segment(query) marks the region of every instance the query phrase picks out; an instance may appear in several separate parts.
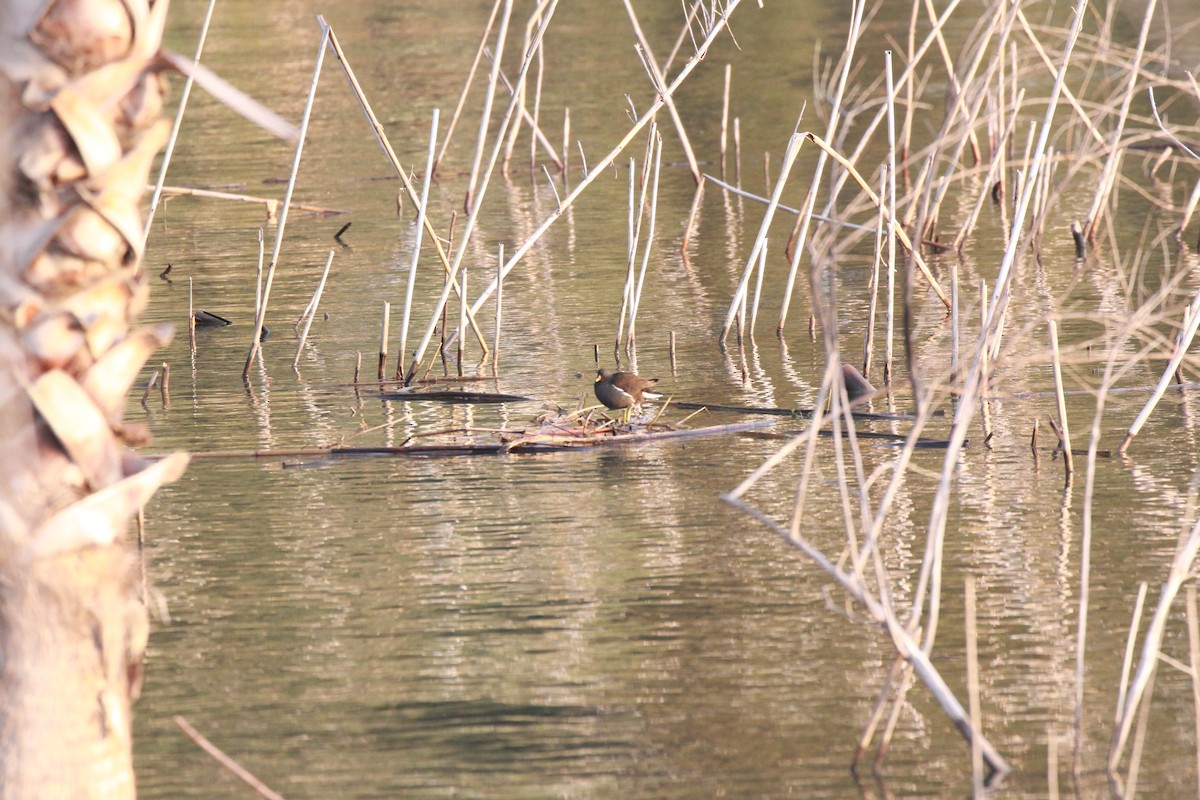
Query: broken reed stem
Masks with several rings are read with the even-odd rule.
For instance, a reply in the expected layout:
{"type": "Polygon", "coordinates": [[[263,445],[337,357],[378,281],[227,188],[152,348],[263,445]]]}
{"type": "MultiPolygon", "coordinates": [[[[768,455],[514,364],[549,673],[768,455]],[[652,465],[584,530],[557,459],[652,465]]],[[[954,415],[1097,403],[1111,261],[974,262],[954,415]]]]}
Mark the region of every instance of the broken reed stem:
{"type": "MultiPolygon", "coordinates": [[[[495,55],[489,73],[480,120],[475,149],[472,157],[464,203],[464,210],[469,214],[473,211],[475,191],[479,180],[484,148],[487,138],[492,106],[498,80],[498,74],[503,56],[508,27],[511,17],[513,0],[504,0],[496,42],[493,51],[495,55]]],[[[524,81],[520,80],[514,89],[510,103],[518,106],[521,102],[520,94],[524,86],[524,81]]],[[[501,145],[507,128],[502,128],[498,133],[496,144],[498,149],[501,145]]]]}
{"type": "Polygon", "coordinates": [[[356,358],[354,372],[353,383],[356,387],[360,382],[362,356],[361,351],[356,351],[356,358]]]}
{"type": "Polygon", "coordinates": [[[383,380],[387,357],[387,351],[389,334],[390,316],[390,303],[384,300],[381,328],[378,358],[377,379],[381,381],[383,380]]]}
{"type": "Polygon", "coordinates": [[[281,249],[292,196],[294,191],[324,58],[332,30],[322,21],[320,41],[307,97],[288,181],[276,228],[276,234],[262,294],[261,306],[257,312],[251,343],[244,366],[242,376],[244,381],[248,381],[251,365],[261,345],[261,337],[267,308],[281,249]]]}
{"type": "MultiPolygon", "coordinates": [[[[144,252],[162,194],[166,177],[176,144],[184,115],[195,79],[194,73],[189,73],[180,94],[179,102],[168,140],[162,155],[160,168],[150,202],[142,234],[141,252],[144,252]]],[[[202,56],[215,6],[216,0],[209,0],[202,23],[192,64],[198,65],[202,56]]]]}
{"type": "Polygon", "coordinates": [[[213,744],[201,734],[181,715],[176,715],[171,718],[181,730],[197,745],[224,767],[248,785],[261,796],[270,800],[284,800],[282,796],[275,792],[251,773],[213,744]]]}
{"type": "Polygon", "coordinates": [[[1069,485],[1073,471],[1073,458],[1068,423],[1062,377],[1061,364],[1056,321],[1052,319],[1049,322],[1049,332],[1055,388],[1059,424],[1061,431],[1062,447],[1064,456],[1065,480],[1069,485]]]}
{"type": "Polygon", "coordinates": [[[435,166],[434,151],[436,144],[440,112],[436,107],[432,115],[424,181],[417,211],[416,235],[409,267],[401,325],[400,342],[395,374],[397,380],[402,379],[405,359],[407,351],[407,341],[417,268],[419,260],[428,208],[428,194],[435,166]]]}
{"type": "Polygon", "coordinates": [[[671,368],[672,377],[676,377],[676,336],[674,330],[670,330],[668,339],[669,357],[671,368]]]}
{"type": "Polygon", "coordinates": [[[162,362],[161,366],[162,376],[160,382],[160,391],[161,401],[164,407],[170,407],[170,364],[167,362],[162,362]]]}
{"type": "Polygon", "coordinates": [[[323,272],[309,305],[309,311],[305,319],[293,363],[293,369],[298,368],[298,364],[312,324],[315,317],[335,253],[331,248],[328,253],[323,272]]]}
{"type": "Polygon", "coordinates": [[[500,337],[501,331],[503,304],[503,282],[502,273],[504,261],[504,246],[502,242],[498,245],[497,264],[497,289],[495,297],[495,314],[494,337],[492,357],[492,364],[493,374],[497,376],[499,369],[500,337]]]}
{"type": "Polygon", "coordinates": [[[144,409],[148,410],[148,398],[151,390],[157,383],[159,379],[161,370],[156,369],[144,388],[140,403],[143,408],[144,409]]]}

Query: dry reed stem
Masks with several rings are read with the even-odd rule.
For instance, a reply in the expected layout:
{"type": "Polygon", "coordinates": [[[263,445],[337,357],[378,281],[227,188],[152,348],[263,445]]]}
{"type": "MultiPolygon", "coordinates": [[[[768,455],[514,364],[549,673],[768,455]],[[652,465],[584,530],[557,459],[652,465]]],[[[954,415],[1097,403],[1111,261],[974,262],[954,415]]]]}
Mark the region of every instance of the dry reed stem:
{"type": "Polygon", "coordinates": [[[322,276],[315,290],[306,316],[293,362],[293,369],[298,368],[298,364],[321,298],[335,253],[332,249],[328,253],[322,276]]]}
{"type": "Polygon", "coordinates": [[[417,205],[416,237],[413,246],[405,292],[398,356],[396,366],[395,377],[398,381],[403,378],[403,371],[407,350],[407,340],[411,315],[411,310],[417,269],[427,217],[429,188],[435,165],[434,148],[435,150],[441,110],[435,108],[432,114],[425,172],[426,179],[423,184],[420,199],[417,205]]]}
{"type": "MultiPolygon", "coordinates": [[[[534,142],[534,146],[531,152],[531,169],[536,161],[536,146],[540,144],[548,157],[554,163],[557,170],[561,171],[565,169],[565,150],[566,140],[564,135],[564,156],[560,157],[539,125],[536,116],[522,105],[520,109],[522,118],[530,127],[534,142]]],[[[511,82],[502,68],[498,73],[507,91],[512,95],[515,91],[511,82]]],[[[485,48],[485,53],[490,61],[492,57],[491,51],[485,48]]],[[[535,113],[539,106],[535,103],[535,113]]],[[[539,49],[539,60],[541,57],[541,50],[539,49]]],[[[539,70],[539,86],[541,77],[539,70]]]]}
{"type": "Polygon", "coordinates": [[[736,288],[719,335],[719,341],[723,344],[727,337],[735,317],[746,295],[750,278],[759,260],[759,252],[764,247],[771,223],[791,170],[800,151],[804,137],[795,132],[789,140],[784,156],[779,176],[777,180],[769,203],[765,212],[742,275],[736,288]]]}
{"type": "Polygon", "coordinates": [[[263,783],[251,773],[213,744],[201,734],[181,715],[175,715],[172,719],[181,730],[197,745],[224,767],[248,785],[259,795],[270,800],[284,800],[282,796],[263,783]]]}
{"type": "MultiPolygon", "coordinates": [[[[876,225],[873,246],[872,268],[868,286],[869,300],[868,317],[863,347],[862,375],[869,379],[873,361],[873,346],[877,313],[880,265],[883,258],[883,235],[885,220],[882,208],[876,212],[876,225]]],[[[880,189],[882,195],[886,190],[888,179],[888,169],[885,164],[880,170],[880,189]]]]}
{"type": "Polygon", "coordinates": [[[1062,377],[1061,362],[1057,331],[1057,322],[1051,318],[1048,323],[1059,428],[1061,432],[1061,444],[1064,456],[1065,476],[1066,484],[1070,483],[1073,472],[1073,460],[1062,377]]]}
{"type": "MultiPolygon", "coordinates": [[[[902,244],[912,253],[916,264],[943,305],[949,310],[950,302],[947,296],[901,225],[891,214],[891,208],[883,208],[890,218],[889,230],[893,231],[902,244]]],[[[852,176],[873,204],[878,207],[884,205],[881,200],[849,161],[813,132],[807,132],[803,135],[815,144],[832,158],[852,176]]]]}
{"type": "Polygon", "coordinates": [[[972,731],[971,748],[973,791],[975,799],[985,797],[983,758],[979,740],[982,727],[980,696],[976,610],[976,587],[974,575],[969,574],[965,576],[964,588],[966,639],[966,660],[969,710],[972,731]]]}
{"type": "MultiPolygon", "coordinates": [[[[1089,240],[1094,240],[1102,209],[1111,194],[1116,175],[1121,143],[1138,75],[1138,70],[1130,70],[1122,101],[1117,116],[1117,121],[1109,142],[1110,157],[1106,159],[1090,210],[1084,223],[1084,235],[1089,240]]],[[[1157,4],[1157,0],[1148,0],[1135,54],[1132,63],[1141,65],[1151,24],[1157,4]]]]}
{"type": "Polygon", "coordinates": [[[662,138],[655,125],[652,129],[651,143],[653,150],[653,168],[651,180],[648,226],[642,261],[636,284],[633,288],[632,299],[629,315],[628,336],[626,343],[627,349],[632,352],[635,347],[635,328],[642,295],[643,287],[656,229],[658,193],[662,148],[662,138]]]}
{"type": "MultiPolygon", "coordinates": [[[[507,31],[511,16],[513,0],[504,0],[494,51],[495,57],[492,62],[484,97],[484,104],[481,114],[475,149],[472,157],[464,203],[464,209],[469,215],[474,209],[474,197],[478,182],[484,147],[486,143],[493,101],[495,94],[499,71],[502,60],[507,31]]],[[[513,92],[511,104],[521,105],[521,96],[524,86],[524,80],[519,80],[513,92]]],[[[497,147],[503,139],[506,127],[502,127],[497,136],[497,147]]]]}
{"type": "Polygon", "coordinates": [[[1168,577],[1161,590],[1160,596],[1143,640],[1141,657],[1121,710],[1121,718],[1113,738],[1108,761],[1108,769],[1111,774],[1116,772],[1128,738],[1135,714],[1149,690],[1149,685],[1157,665],[1158,655],[1172,603],[1194,566],[1197,554],[1200,549],[1200,518],[1198,518],[1185,539],[1180,545],[1171,564],[1168,577]]]}
{"type": "Polygon", "coordinates": [[[445,155],[460,116],[486,46],[487,39],[490,34],[503,0],[495,0],[492,7],[488,20],[484,27],[482,34],[458,100],[447,127],[445,139],[433,163],[434,169],[427,173],[427,179],[435,173],[445,155]]]}
{"type": "Polygon", "coordinates": [[[250,346],[242,373],[243,381],[249,381],[250,368],[261,345],[261,335],[281,249],[290,205],[295,186],[324,58],[332,30],[320,20],[321,34],[296,146],[293,161],[276,228],[276,234],[263,288],[261,306],[257,312],[250,346]]]}
{"type": "Polygon", "coordinates": [[[1127,449],[1151,415],[1179,367],[1200,327],[1200,290],[1198,290],[1191,301],[1188,311],[1190,318],[1187,324],[1182,330],[1177,341],[1177,346],[1155,387],[1154,392],[1128,430],[1126,435],[1117,451],[1118,455],[1125,455],[1127,449]]]}
{"type": "MultiPolygon", "coordinates": [[[[179,102],[169,137],[161,158],[160,170],[153,191],[143,229],[142,246],[143,255],[153,222],[163,191],[163,187],[176,144],[184,115],[195,79],[194,74],[189,74],[181,91],[179,102]]],[[[193,64],[199,64],[201,59],[216,2],[216,0],[209,0],[201,26],[193,59],[193,64]]]]}
{"type": "Polygon", "coordinates": [[[380,334],[380,340],[378,358],[377,379],[383,381],[387,358],[387,351],[389,334],[391,303],[384,300],[380,334]]]}
{"type": "Polygon", "coordinates": [[[1200,614],[1197,609],[1197,592],[1194,584],[1189,584],[1186,589],[1186,612],[1189,648],[1189,676],[1191,680],[1194,719],[1196,727],[1196,741],[1197,775],[1200,782],[1200,614]]]}
{"type": "MultiPolygon", "coordinates": [[[[677,89],[703,60],[715,40],[727,25],[730,17],[743,0],[728,0],[722,14],[717,15],[706,37],[672,82],[659,95],[610,152],[596,164],[563,200],[561,206],[548,216],[511,255],[503,270],[506,277],[521,259],[594,180],[609,167],[631,141],[665,104],[665,98],[673,95],[677,89]]],[[[480,293],[471,309],[472,313],[476,312],[495,290],[494,281],[480,293]]]]}
{"type": "MultiPolygon", "coordinates": [[[[448,270],[449,281],[444,287],[434,309],[422,340],[418,346],[405,378],[410,381],[414,377],[432,337],[438,320],[448,300],[451,285],[460,268],[476,225],[481,204],[500,154],[503,143],[504,134],[511,122],[519,103],[519,89],[524,85],[533,62],[533,54],[539,46],[552,19],[559,0],[544,0],[538,8],[543,9],[540,24],[525,55],[516,79],[517,91],[513,93],[502,117],[496,140],[478,185],[478,197],[472,202],[461,239],[448,270]]],[[[473,317],[489,295],[490,291],[481,294],[474,306],[468,306],[468,316],[473,317]]],[[[479,340],[486,353],[486,343],[480,334],[479,340]]],[[[461,333],[457,330],[452,338],[446,341],[447,345],[461,333]]],[[[460,294],[460,300],[466,304],[466,298],[460,294]]]]}
{"type": "MultiPolygon", "coordinates": [[[[652,84],[656,92],[661,90],[666,84],[663,71],[659,67],[639,22],[630,0],[622,0],[641,51],[643,64],[647,70],[652,84]]],[[[665,104],[677,133],[695,183],[701,182],[701,173],[683,122],[672,98],[668,97],[665,104]]]]}
{"type": "MultiPolygon", "coordinates": [[[[887,219],[887,256],[886,260],[887,276],[884,363],[883,378],[885,385],[891,382],[894,352],[896,239],[895,211],[896,207],[896,171],[897,165],[895,111],[894,104],[895,88],[893,71],[892,54],[890,50],[885,52],[885,75],[888,149],[886,167],[888,203],[885,209],[881,202],[878,209],[879,217],[887,219]]],[[[883,189],[879,197],[883,197],[883,189]]]]}
{"type": "MultiPolygon", "coordinates": [[[[419,209],[424,204],[420,201],[409,177],[395,153],[380,123],[362,89],[351,66],[342,49],[335,33],[330,28],[330,44],[334,54],[343,70],[344,75],[380,146],[402,184],[405,194],[413,205],[419,209]]],[[[438,258],[447,274],[451,273],[450,261],[441,239],[434,230],[427,214],[424,220],[424,228],[435,248],[438,258]]],[[[478,326],[472,312],[470,319],[472,330],[483,351],[487,352],[486,340],[478,326]]],[[[451,287],[461,298],[461,291],[456,279],[450,280],[451,287]]],[[[454,215],[451,219],[451,230],[446,239],[452,239],[454,215]]],[[[432,178],[433,170],[426,173],[427,184],[432,178]]]]}
{"type": "Polygon", "coordinates": [[[504,260],[504,244],[499,242],[497,260],[497,286],[495,306],[494,333],[494,339],[492,355],[492,367],[494,376],[499,374],[500,337],[502,325],[503,299],[503,286],[502,271],[504,260]]]}
{"type": "MultiPolygon", "coordinates": [[[[785,326],[801,257],[805,251],[818,191],[822,182],[828,158],[826,149],[822,149],[815,166],[802,213],[798,218],[789,239],[791,258],[776,329],[777,335],[781,335],[785,326]]],[[[865,4],[865,0],[853,0],[850,11],[850,22],[847,34],[847,42],[837,86],[831,102],[825,139],[832,141],[838,132],[838,124],[842,118],[841,106],[858,42],[865,4]]],[[[837,191],[833,190],[831,197],[837,197],[837,191]]]]}

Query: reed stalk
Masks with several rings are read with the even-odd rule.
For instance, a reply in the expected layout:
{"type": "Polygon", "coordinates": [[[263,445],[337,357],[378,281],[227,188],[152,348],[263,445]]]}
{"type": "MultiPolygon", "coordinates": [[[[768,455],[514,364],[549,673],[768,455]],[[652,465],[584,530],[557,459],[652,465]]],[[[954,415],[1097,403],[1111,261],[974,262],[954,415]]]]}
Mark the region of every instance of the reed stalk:
{"type": "MultiPolygon", "coordinates": [[[[643,66],[647,69],[652,84],[656,92],[666,85],[666,81],[646,38],[630,0],[622,0],[625,9],[641,50],[643,66]]],[[[701,180],[701,172],[683,122],[672,98],[667,96],[665,105],[677,133],[692,175],[698,185],[701,180]]]]}
{"type": "Polygon", "coordinates": [[[297,369],[300,358],[312,323],[315,317],[334,256],[334,250],[329,250],[322,276],[315,290],[306,316],[293,362],[293,369],[297,369]]]}
{"type": "Polygon", "coordinates": [[[250,368],[261,345],[261,337],[287,222],[288,214],[298,174],[324,58],[332,30],[320,20],[321,34],[308,93],[289,177],[278,219],[273,247],[262,292],[261,305],[257,312],[251,343],[244,366],[242,375],[243,381],[249,381],[250,368]]]}
{"type": "Polygon", "coordinates": [[[783,191],[793,166],[802,146],[804,137],[797,133],[793,133],[786,148],[780,173],[772,194],[743,272],[726,315],[719,337],[722,343],[726,340],[734,319],[747,293],[749,281],[758,262],[760,250],[765,246],[766,239],[783,191]]]}
{"type": "Polygon", "coordinates": [[[505,0],[495,0],[488,19],[485,25],[465,80],[464,85],[450,120],[442,146],[434,160],[433,171],[427,173],[427,178],[436,174],[437,169],[446,153],[464,106],[489,37],[502,4],[505,0]]]}
{"type": "Polygon", "coordinates": [[[1052,318],[1048,324],[1059,426],[1061,433],[1061,443],[1064,457],[1065,481],[1069,486],[1073,472],[1073,460],[1064,393],[1061,368],[1061,362],[1057,331],[1057,322],[1052,318]]]}
{"type": "Polygon", "coordinates": [[[646,235],[646,241],[642,254],[642,260],[636,284],[633,291],[629,317],[628,336],[625,346],[632,351],[635,347],[635,332],[637,316],[640,305],[644,283],[656,229],[658,192],[662,147],[662,138],[655,127],[652,128],[653,164],[650,193],[648,229],[646,235]]]}
{"type": "MultiPolygon", "coordinates": [[[[823,179],[828,157],[826,148],[821,149],[807,194],[804,208],[789,238],[792,255],[776,329],[777,335],[781,336],[785,325],[801,257],[805,250],[818,190],[823,179]]],[[[853,62],[865,6],[863,0],[854,0],[851,6],[851,19],[847,37],[846,51],[842,62],[843,66],[831,105],[825,136],[825,141],[833,141],[837,133],[839,121],[842,117],[841,106],[853,62]]]]}
{"type": "MultiPolygon", "coordinates": [[[[498,74],[503,56],[504,47],[513,4],[513,0],[504,0],[494,49],[495,57],[492,63],[486,87],[475,148],[471,163],[464,203],[464,211],[469,214],[473,211],[475,193],[480,177],[480,169],[489,126],[492,106],[498,80],[498,74]]],[[[521,106],[521,95],[525,81],[519,80],[512,94],[512,105],[521,106]]],[[[497,145],[501,144],[507,125],[498,134],[497,145]]]]}
{"type": "MultiPolygon", "coordinates": [[[[743,0],[728,0],[722,13],[715,17],[711,27],[693,55],[681,69],[672,82],[664,88],[610,152],[597,163],[562,201],[562,205],[549,215],[514,251],[505,265],[502,275],[507,276],[521,259],[599,175],[607,169],[636,135],[650,122],[665,103],[665,98],[670,97],[704,59],[715,40],[726,27],[730,17],[743,0]]],[[[480,293],[471,309],[472,313],[476,312],[495,290],[495,280],[480,293]]]]}
{"type": "MultiPolygon", "coordinates": [[[[394,172],[401,182],[405,196],[418,210],[423,204],[420,200],[408,173],[401,164],[368,100],[363,91],[335,33],[330,29],[329,35],[331,48],[341,67],[348,84],[394,172]]],[[[427,213],[423,226],[435,248],[438,258],[447,274],[451,273],[451,264],[441,239],[434,230],[427,213]]],[[[470,319],[472,331],[483,350],[487,352],[486,341],[472,313],[470,319]]],[[[450,286],[461,297],[457,279],[451,278],[450,286]]],[[[425,175],[427,184],[436,171],[436,167],[425,175]]],[[[454,215],[451,216],[451,232],[446,239],[452,239],[454,215]]]]}
{"type": "Polygon", "coordinates": [[[492,356],[492,367],[494,375],[499,375],[500,336],[502,327],[503,297],[503,285],[502,272],[504,261],[504,246],[501,242],[498,246],[497,263],[497,290],[495,294],[495,309],[494,338],[492,356]]]}
{"type": "MultiPolygon", "coordinates": [[[[179,103],[169,137],[161,158],[159,173],[152,194],[143,229],[142,243],[143,253],[151,230],[158,206],[162,196],[165,180],[177,141],[183,118],[195,79],[194,74],[189,74],[180,93],[179,103]]],[[[200,63],[207,37],[216,0],[209,0],[202,22],[193,59],[194,64],[200,63]]]]}
{"type": "Polygon", "coordinates": [[[410,261],[405,293],[400,336],[399,350],[394,379],[401,380],[404,375],[403,369],[407,350],[407,342],[416,275],[420,255],[428,208],[428,195],[435,164],[434,152],[436,145],[439,122],[440,110],[435,108],[432,114],[425,173],[426,179],[423,185],[417,211],[416,233],[410,261]]]}
{"type": "MultiPolygon", "coordinates": [[[[467,287],[468,271],[467,267],[464,265],[461,270],[461,284],[463,288],[463,297],[460,301],[459,306],[459,331],[465,331],[466,327],[466,311],[468,303],[467,287]]],[[[457,339],[457,369],[459,377],[464,376],[464,337],[460,336],[457,339]]]]}
{"type": "MultiPolygon", "coordinates": [[[[445,285],[432,314],[424,335],[418,346],[406,375],[406,382],[410,381],[415,375],[435,330],[438,319],[446,305],[451,285],[455,280],[477,222],[481,202],[473,202],[461,238],[461,242],[455,252],[454,259],[448,269],[449,282],[445,285]]],[[[513,93],[501,121],[497,137],[487,164],[479,181],[477,201],[482,201],[502,147],[504,133],[511,121],[519,104],[519,91],[513,93]]],[[[557,0],[543,0],[542,20],[526,53],[516,80],[517,90],[524,84],[533,61],[533,54],[539,46],[557,6],[557,0]]],[[[491,292],[480,295],[475,305],[468,307],[468,316],[473,317],[491,292]]],[[[480,334],[481,347],[487,348],[480,334]]],[[[465,298],[460,292],[460,300],[465,303],[465,298]]]]}

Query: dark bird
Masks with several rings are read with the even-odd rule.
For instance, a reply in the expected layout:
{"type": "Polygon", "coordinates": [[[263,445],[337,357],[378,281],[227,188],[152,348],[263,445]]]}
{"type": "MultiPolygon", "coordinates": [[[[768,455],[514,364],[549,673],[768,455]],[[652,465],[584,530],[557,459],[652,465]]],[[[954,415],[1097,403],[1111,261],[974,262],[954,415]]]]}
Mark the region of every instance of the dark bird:
{"type": "Polygon", "coordinates": [[[633,408],[647,399],[651,400],[660,399],[662,394],[648,390],[657,383],[658,379],[647,379],[628,372],[612,372],[606,369],[599,369],[595,380],[594,389],[596,397],[603,405],[612,410],[622,409],[626,411],[626,422],[633,408]]]}
{"type": "Polygon", "coordinates": [[[873,396],[877,390],[855,367],[847,363],[842,363],[843,380],[848,398],[852,406],[857,405],[873,396]]]}

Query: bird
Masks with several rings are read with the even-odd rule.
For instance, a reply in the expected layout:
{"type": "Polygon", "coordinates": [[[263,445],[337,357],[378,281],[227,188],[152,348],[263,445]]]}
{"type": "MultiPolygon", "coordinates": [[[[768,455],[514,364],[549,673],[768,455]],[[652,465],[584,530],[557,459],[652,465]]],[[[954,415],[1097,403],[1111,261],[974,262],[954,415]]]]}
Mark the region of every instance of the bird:
{"type": "Polygon", "coordinates": [[[594,389],[597,399],[610,410],[624,409],[626,423],[633,408],[646,399],[653,400],[663,397],[660,393],[649,391],[658,381],[658,379],[648,379],[629,372],[612,372],[606,369],[599,369],[595,380],[594,389]]]}

